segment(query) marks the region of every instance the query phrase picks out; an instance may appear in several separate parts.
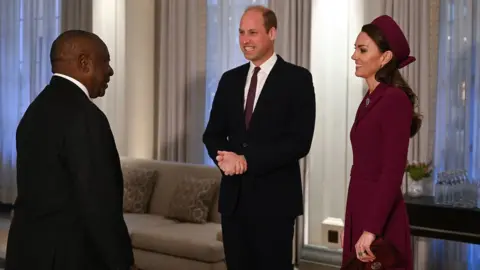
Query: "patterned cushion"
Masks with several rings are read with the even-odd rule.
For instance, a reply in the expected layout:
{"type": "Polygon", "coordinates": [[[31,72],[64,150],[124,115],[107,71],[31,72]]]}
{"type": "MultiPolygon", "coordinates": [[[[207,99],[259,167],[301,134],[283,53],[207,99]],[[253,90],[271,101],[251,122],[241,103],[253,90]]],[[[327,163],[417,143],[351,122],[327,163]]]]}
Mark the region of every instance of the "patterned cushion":
{"type": "Polygon", "coordinates": [[[191,176],[182,180],[177,186],[174,194],[169,206],[167,217],[173,219],[183,222],[199,223],[202,224],[207,222],[208,215],[210,210],[209,206],[211,206],[214,199],[216,184],[216,180],[207,178],[199,179],[191,176]]]}
{"type": "Polygon", "coordinates": [[[148,209],[148,205],[157,179],[158,171],[124,166],[122,168],[124,183],[123,211],[126,213],[146,213],[148,209]]]}

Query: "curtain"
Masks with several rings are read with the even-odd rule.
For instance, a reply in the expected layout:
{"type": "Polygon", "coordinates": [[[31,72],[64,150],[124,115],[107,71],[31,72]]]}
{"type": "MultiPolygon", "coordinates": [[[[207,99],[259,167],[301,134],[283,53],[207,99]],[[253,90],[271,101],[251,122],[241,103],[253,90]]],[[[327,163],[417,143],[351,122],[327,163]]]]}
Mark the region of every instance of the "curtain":
{"type": "Polygon", "coordinates": [[[206,0],[199,1],[181,0],[162,0],[156,2],[156,43],[155,92],[156,140],[155,159],[193,163],[203,163],[203,146],[202,141],[204,104],[205,96],[205,82],[206,32],[207,7],[206,0]]]}
{"type": "MultiPolygon", "coordinates": [[[[418,161],[429,161],[433,159],[433,153],[435,133],[436,88],[438,50],[437,46],[438,40],[438,7],[438,0],[421,1],[411,0],[387,0],[383,2],[383,10],[385,14],[392,16],[401,27],[409,42],[411,50],[411,54],[417,58],[417,61],[403,69],[401,69],[401,73],[418,96],[418,110],[423,116],[422,126],[418,134],[412,139],[410,143],[408,159],[418,161]]],[[[428,193],[432,192],[433,183],[425,183],[428,193]]]]}
{"type": "MultiPolygon", "coordinates": [[[[312,3],[311,0],[296,1],[284,0],[269,0],[268,6],[276,13],[278,24],[277,38],[275,41],[275,52],[283,57],[287,61],[306,68],[310,68],[310,46],[311,14],[312,3]]],[[[299,263],[300,251],[303,245],[303,239],[305,226],[304,222],[305,218],[302,216],[297,219],[295,231],[294,244],[294,254],[293,258],[296,265],[299,263]]],[[[304,194],[307,192],[305,180],[308,173],[308,156],[300,160],[302,179],[304,194]]]]}
{"type": "MultiPolygon", "coordinates": [[[[224,72],[230,69],[243,64],[247,62],[240,48],[238,36],[238,31],[241,17],[245,9],[250,5],[262,5],[267,6],[269,0],[233,0],[229,1],[213,0],[207,0],[207,34],[206,65],[206,96],[204,120],[204,128],[208,121],[213,100],[218,84],[220,78],[224,72]]],[[[204,163],[213,166],[213,162],[204,148],[204,163]]]]}
{"type": "MultiPolygon", "coordinates": [[[[435,164],[437,172],[460,169],[467,169],[472,180],[478,183],[480,164],[480,141],[479,134],[480,124],[479,120],[480,84],[479,52],[477,47],[480,42],[480,4],[475,0],[440,0],[440,19],[438,53],[437,111],[435,145],[435,164]]],[[[429,247],[429,268],[434,269],[450,269],[469,270],[480,269],[480,246],[440,240],[431,240],[429,247]]]]}
{"type": "Polygon", "coordinates": [[[67,30],[80,29],[78,30],[92,31],[93,11],[92,0],[61,0],[61,33],[67,30]]]}
{"type": "Polygon", "coordinates": [[[33,100],[49,81],[51,76],[51,68],[49,58],[50,47],[59,32],[60,22],[60,0],[1,0],[0,5],[0,110],[1,114],[0,123],[0,200],[4,203],[13,203],[16,197],[16,157],[15,134],[18,123],[26,109],[33,100]]]}
{"type": "Polygon", "coordinates": [[[438,69],[437,132],[435,150],[435,156],[436,166],[439,171],[459,169],[468,169],[471,177],[478,178],[478,171],[480,167],[480,155],[478,149],[480,141],[478,137],[480,125],[478,119],[480,95],[480,69],[478,63],[480,57],[476,49],[480,40],[480,5],[474,0],[441,0],[440,17],[440,29],[439,56],[438,69]]]}

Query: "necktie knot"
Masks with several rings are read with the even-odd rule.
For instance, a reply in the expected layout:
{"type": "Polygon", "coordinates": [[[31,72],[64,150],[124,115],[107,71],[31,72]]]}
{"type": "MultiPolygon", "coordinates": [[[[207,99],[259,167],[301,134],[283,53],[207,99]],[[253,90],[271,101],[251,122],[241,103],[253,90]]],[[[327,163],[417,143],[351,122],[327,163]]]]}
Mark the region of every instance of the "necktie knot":
{"type": "Polygon", "coordinates": [[[254,75],[258,74],[258,72],[259,72],[261,68],[256,66],[254,69],[254,75]]]}

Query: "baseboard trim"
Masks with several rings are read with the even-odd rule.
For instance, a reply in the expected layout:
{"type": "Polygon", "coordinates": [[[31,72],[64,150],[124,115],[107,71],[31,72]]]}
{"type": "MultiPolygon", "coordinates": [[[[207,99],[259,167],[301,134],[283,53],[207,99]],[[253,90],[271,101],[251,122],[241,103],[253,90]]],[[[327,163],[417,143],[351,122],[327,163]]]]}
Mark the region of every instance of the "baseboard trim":
{"type": "Polygon", "coordinates": [[[340,267],[342,262],[342,251],[332,250],[322,247],[310,245],[305,245],[301,248],[300,257],[300,261],[312,262],[333,267],[340,267]]]}

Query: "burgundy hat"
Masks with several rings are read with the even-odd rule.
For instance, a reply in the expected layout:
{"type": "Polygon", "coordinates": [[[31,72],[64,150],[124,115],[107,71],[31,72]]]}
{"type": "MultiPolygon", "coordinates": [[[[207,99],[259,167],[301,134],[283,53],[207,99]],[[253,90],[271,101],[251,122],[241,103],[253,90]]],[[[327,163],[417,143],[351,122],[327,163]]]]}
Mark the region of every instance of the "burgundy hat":
{"type": "Polygon", "coordinates": [[[400,27],[391,17],[386,15],[381,16],[372,21],[372,24],[378,27],[387,41],[390,47],[390,49],[396,58],[398,60],[399,64],[398,68],[402,68],[415,61],[416,57],[410,56],[410,50],[408,42],[400,27]]]}

